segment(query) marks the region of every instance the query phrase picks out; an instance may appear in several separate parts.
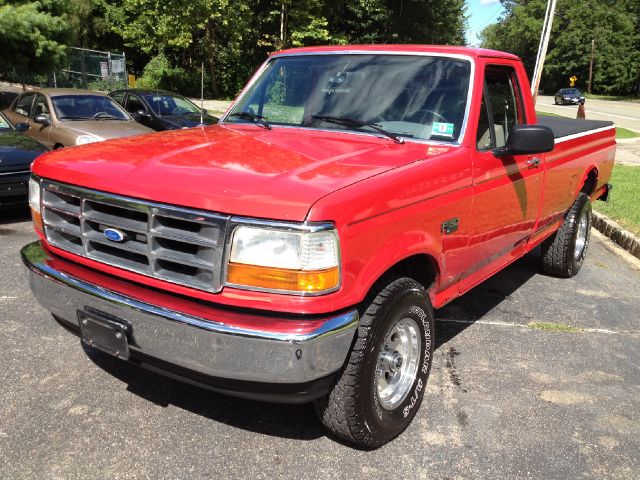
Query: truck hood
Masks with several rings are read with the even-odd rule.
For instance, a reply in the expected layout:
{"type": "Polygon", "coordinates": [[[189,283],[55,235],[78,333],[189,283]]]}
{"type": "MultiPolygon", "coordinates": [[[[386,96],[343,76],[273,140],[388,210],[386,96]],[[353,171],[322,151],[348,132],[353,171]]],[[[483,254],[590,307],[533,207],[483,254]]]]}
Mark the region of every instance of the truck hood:
{"type": "Polygon", "coordinates": [[[107,192],[165,203],[235,215],[285,220],[303,221],[312,205],[323,196],[394,168],[435,155],[443,155],[454,147],[410,143],[398,144],[386,138],[345,132],[331,132],[305,129],[274,127],[271,131],[252,125],[216,126],[171,131],[98,143],[51,152],[42,156],[34,163],[33,172],[42,177],[107,192]]]}

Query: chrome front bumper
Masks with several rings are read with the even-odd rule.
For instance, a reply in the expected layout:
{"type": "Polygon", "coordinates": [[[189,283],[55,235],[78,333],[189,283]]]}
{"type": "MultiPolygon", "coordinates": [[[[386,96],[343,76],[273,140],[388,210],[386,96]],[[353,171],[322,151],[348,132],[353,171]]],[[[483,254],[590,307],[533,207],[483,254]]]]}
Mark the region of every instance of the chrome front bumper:
{"type": "Polygon", "coordinates": [[[322,319],[321,325],[310,333],[292,334],[238,328],[224,323],[225,310],[210,307],[220,314],[220,322],[214,322],[141,301],[87,282],[63,271],[60,267],[65,261],[56,256],[52,266],[53,257],[38,241],[24,247],[20,253],[28,271],[29,283],[35,297],[43,307],[72,327],[78,329],[78,310],[98,311],[131,323],[134,342],[129,345],[132,355],[139,354],[198,374],[236,381],[257,382],[265,384],[302,384],[326,377],[342,368],[348,354],[359,319],[356,309],[322,319]]]}

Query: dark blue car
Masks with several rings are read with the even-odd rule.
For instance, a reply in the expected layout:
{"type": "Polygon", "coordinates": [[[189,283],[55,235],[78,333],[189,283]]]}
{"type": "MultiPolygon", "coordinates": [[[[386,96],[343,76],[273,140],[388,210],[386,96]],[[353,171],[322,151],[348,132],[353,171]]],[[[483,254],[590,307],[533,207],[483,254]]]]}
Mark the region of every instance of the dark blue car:
{"type": "Polygon", "coordinates": [[[0,209],[27,205],[28,185],[31,164],[36,157],[49,150],[48,148],[23,133],[28,128],[27,124],[12,125],[2,112],[0,112],[0,209]]]}
{"type": "Polygon", "coordinates": [[[194,127],[202,124],[207,125],[218,123],[218,118],[208,114],[206,110],[202,109],[186,98],[171,92],[161,90],[133,89],[124,89],[112,92],[108,95],[127,110],[135,120],[144,125],[157,131],[178,129],[194,127]]]}
{"type": "Polygon", "coordinates": [[[556,93],[554,97],[554,102],[556,105],[561,104],[559,105],[571,104],[576,105],[584,102],[585,98],[581,91],[576,88],[563,88],[556,93]]]}

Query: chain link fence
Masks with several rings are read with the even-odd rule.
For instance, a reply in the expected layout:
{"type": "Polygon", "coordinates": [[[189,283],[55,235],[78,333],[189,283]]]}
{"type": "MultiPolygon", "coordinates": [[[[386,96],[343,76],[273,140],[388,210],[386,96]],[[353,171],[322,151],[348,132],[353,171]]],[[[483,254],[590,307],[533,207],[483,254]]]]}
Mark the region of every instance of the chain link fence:
{"type": "Polygon", "coordinates": [[[23,84],[28,87],[36,87],[76,88],[103,91],[109,91],[120,88],[126,88],[128,81],[125,54],[72,47],[67,47],[66,60],[62,67],[48,74],[34,74],[30,72],[19,72],[10,65],[0,66],[0,80],[3,84],[0,89],[8,90],[10,85],[21,88],[23,84]]]}

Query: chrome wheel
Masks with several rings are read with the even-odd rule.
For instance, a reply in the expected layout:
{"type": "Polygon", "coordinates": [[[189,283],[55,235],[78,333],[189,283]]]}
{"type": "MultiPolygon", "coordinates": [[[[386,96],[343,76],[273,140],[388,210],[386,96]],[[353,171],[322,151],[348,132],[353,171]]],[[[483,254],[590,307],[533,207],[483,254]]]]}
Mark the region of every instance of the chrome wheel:
{"type": "Polygon", "coordinates": [[[422,344],[419,327],[415,320],[408,318],[403,318],[390,329],[385,338],[384,343],[379,355],[376,373],[376,391],[380,405],[387,410],[392,410],[402,403],[409,393],[415,379],[421,354],[422,344]]]}
{"type": "Polygon", "coordinates": [[[586,245],[588,226],[588,212],[584,212],[580,218],[577,229],[575,245],[574,250],[574,256],[576,260],[580,259],[584,251],[586,245]]]}

